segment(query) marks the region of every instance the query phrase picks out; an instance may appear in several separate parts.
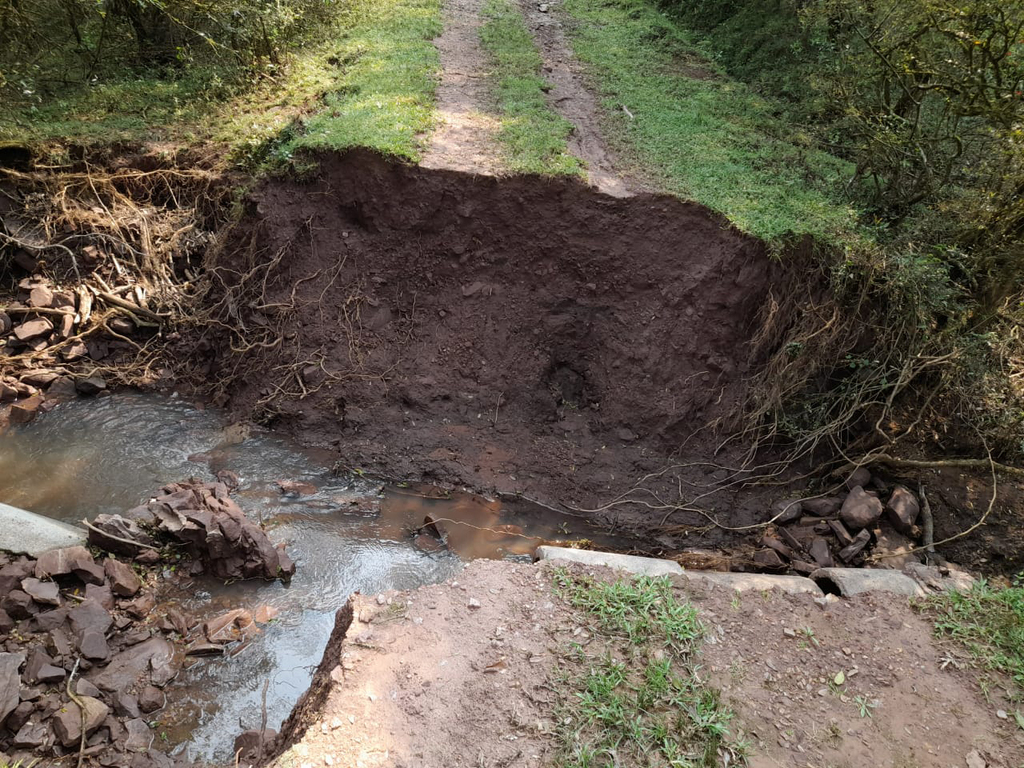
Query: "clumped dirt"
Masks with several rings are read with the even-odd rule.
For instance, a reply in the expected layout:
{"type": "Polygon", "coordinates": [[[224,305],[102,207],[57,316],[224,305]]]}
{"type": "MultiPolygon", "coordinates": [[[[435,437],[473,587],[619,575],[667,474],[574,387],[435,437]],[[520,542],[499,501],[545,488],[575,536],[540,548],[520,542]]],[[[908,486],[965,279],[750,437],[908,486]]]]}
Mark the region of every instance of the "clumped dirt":
{"type": "MultiPolygon", "coordinates": [[[[325,157],[312,180],[272,180],[251,199],[248,213],[209,265],[222,288],[206,302],[224,307],[224,317],[183,342],[177,355],[194,364],[195,381],[219,384],[216,401],[312,444],[337,450],[345,467],[501,492],[513,492],[583,506],[611,496],[645,473],[662,470],[669,456],[714,457],[717,437],[699,430],[713,420],[730,418],[740,411],[752,324],[776,270],[759,243],[739,234],[699,206],[649,194],[617,201],[575,180],[492,178],[412,167],[360,151],[325,157]]],[[[764,519],[766,506],[734,507],[732,519],[764,519]]],[[[695,470],[698,480],[727,473],[707,465],[695,470]]]]}
{"type": "MultiPolygon", "coordinates": [[[[334,635],[313,683],[316,701],[300,705],[282,733],[284,750],[275,765],[415,766],[525,766],[551,764],[557,752],[552,720],[569,643],[578,643],[592,659],[624,650],[595,634],[587,619],[556,597],[549,567],[475,561],[453,582],[378,597],[354,596],[341,621],[352,623],[334,635]]],[[[901,598],[877,594],[839,601],[771,592],[738,594],[723,588],[687,585],[676,587],[679,597],[695,602],[710,630],[701,655],[701,667],[737,714],[732,727],[752,742],[751,766],[916,766],[985,765],[996,768],[1018,765],[1024,754],[1024,738],[1016,727],[995,717],[1000,701],[985,701],[970,674],[943,664],[947,651],[934,645],[929,627],[901,598]],[[872,715],[861,717],[857,696],[867,701],[872,715]],[[841,670],[847,679],[837,687],[833,681],[841,670]],[[974,752],[979,762],[965,762],[974,752]]],[[[580,569],[599,578],[617,578],[610,570],[580,569]]]]}

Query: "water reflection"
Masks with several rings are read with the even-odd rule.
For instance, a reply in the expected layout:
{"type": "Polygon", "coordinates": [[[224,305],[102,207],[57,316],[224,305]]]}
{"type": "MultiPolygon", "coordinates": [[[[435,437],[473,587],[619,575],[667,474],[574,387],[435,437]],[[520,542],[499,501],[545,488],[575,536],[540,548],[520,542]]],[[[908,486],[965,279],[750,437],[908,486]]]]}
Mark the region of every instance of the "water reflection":
{"type": "Polygon", "coordinates": [[[168,688],[169,707],[158,714],[169,748],[199,760],[228,761],[236,733],[261,724],[265,680],[267,725],[277,728],[308,684],[332,628],[334,611],[355,591],[371,594],[390,589],[408,589],[453,577],[467,559],[480,558],[528,558],[542,541],[582,537],[603,540],[600,533],[538,507],[510,507],[469,493],[445,493],[435,488],[418,486],[386,488],[362,478],[332,476],[329,459],[271,436],[228,425],[222,413],[198,409],[180,399],[140,394],[121,394],[96,400],[70,402],[0,438],[0,501],[61,519],[75,520],[124,511],[145,500],[163,484],[192,476],[210,479],[221,469],[236,473],[241,483],[234,497],[249,516],[264,521],[274,542],[285,541],[298,569],[291,584],[246,582],[227,585],[203,577],[167,598],[164,608],[176,603],[202,621],[230,608],[269,606],[278,612],[275,620],[262,626],[241,651],[226,658],[196,660],[168,688]],[[284,494],[278,480],[297,484],[299,492],[284,494]]]}

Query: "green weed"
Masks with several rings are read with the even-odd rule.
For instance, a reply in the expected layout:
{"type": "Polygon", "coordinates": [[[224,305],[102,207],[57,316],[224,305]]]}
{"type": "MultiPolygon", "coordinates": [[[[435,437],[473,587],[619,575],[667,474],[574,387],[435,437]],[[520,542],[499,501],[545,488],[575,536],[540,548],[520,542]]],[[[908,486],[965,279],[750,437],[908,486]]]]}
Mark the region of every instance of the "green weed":
{"type": "Polygon", "coordinates": [[[1016,696],[1024,695],[1024,585],[998,589],[982,579],[968,592],[948,592],[927,598],[919,604],[920,609],[932,618],[938,635],[953,639],[964,647],[977,666],[1009,676],[1016,690],[1016,696]]]}
{"type": "Polygon", "coordinates": [[[607,583],[558,571],[554,574],[558,594],[583,613],[594,632],[610,640],[623,642],[626,659],[618,659],[609,653],[600,658],[587,657],[585,648],[576,644],[566,653],[556,710],[557,734],[560,744],[557,765],[572,768],[620,765],[629,756],[642,763],[693,767],[718,765],[719,755],[727,752],[732,760],[742,760],[749,745],[733,738],[729,727],[734,715],[721,702],[718,693],[699,677],[699,669],[689,659],[704,630],[693,607],[675,599],[668,580],[643,577],[607,583]]]}
{"type": "Polygon", "coordinates": [[[499,138],[505,146],[508,166],[511,170],[528,173],[576,175],[582,172],[581,162],[567,151],[566,140],[572,130],[571,123],[553,111],[548,104],[545,95],[550,86],[541,74],[543,63],[521,14],[508,0],[489,0],[482,11],[485,21],[480,31],[481,43],[494,59],[493,78],[495,82],[501,119],[499,138]]]}

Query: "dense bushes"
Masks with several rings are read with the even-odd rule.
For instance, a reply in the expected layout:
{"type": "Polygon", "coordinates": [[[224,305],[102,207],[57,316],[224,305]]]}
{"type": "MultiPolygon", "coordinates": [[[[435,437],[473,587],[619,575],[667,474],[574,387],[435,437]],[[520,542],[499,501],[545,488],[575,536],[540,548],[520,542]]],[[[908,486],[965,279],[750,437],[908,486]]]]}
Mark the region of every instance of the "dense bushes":
{"type": "Polygon", "coordinates": [[[285,51],[338,12],[335,0],[0,0],[0,86],[5,88],[8,98],[45,95],[67,88],[135,74],[173,77],[196,66],[212,66],[243,76],[271,72],[280,64],[285,51]]]}
{"type": "MultiPolygon", "coordinates": [[[[1024,0],[660,0],[662,6],[700,34],[705,51],[733,74],[770,96],[789,121],[809,127],[822,146],[852,162],[855,169],[842,191],[860,209],[869,244],[848,246],[833,271],[833,287],[860,308],[871,305],[870,320],[879,350],[860,350],[824,364],[831,381],[860,388],[868,380],[880,395],[919,368],[915,360],[943,360],[928,373],[939,390],[920,388],[918,394],[960,416],[1003,453],[1022,453],[1024,349],[1020,336],[1024,311],[1024,0]]],[[[796,354],[792,368],[822,369],[796,354]]],[[[814,414],[802,426],[827,422],[814,414]]],[[[832,413],[835,404],[820,398],[816,401],[832,413]]],[[[795,411],[816,410],[804,399],[795,411]]]]}

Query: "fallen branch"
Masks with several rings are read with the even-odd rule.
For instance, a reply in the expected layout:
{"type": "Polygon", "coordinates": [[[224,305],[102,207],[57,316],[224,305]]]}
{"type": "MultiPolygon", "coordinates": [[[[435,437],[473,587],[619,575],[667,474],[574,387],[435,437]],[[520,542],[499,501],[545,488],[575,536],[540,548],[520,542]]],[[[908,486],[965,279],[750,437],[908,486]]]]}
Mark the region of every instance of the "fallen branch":
{"type": "Polygon", "coordinates": [[[97,297],[103,299],[107,303],[136,314],[141,315],[150,319],[160,322],[168,318],[169,315],[157,313],[121,298],[109,292],[103,291],[95,291],[97,297]]]}
{"type": "Polygon", "coordinates": [[[86,707],[79,697],[75,694],[72,687],[74,678],[78,670],[81,659],[80,656],[76,661],[67,682],[66,691],[68,696],[78,707],[80,711],[81,725],[81,731],[78,758],[78,768],[82,768],[86,741],[86,728],[87,724],[86,715],[86,707]]]}
{"type": "Polygon", "coordinates": [[[924,460],[902,459],[885,454],[869,455],[858,462],[851,462],[837,469],[833,474],[842,475],[861,467],[877,463],[896,468],[916,468],[920,469],[935,468],[963,468],[982,469],[991,468],[995,471],[1018,477],[1024,477],[1024,469],[1019,468],[995,462],[990,459],[974,459],[970,458],[939,460],[924,460]]]}
{"type": "Polygon", "coordinates": [[[84,526],[104,537],[140,548],[157,551],[160,549],[155,546],[117,536],[101,530],[84,519],[80,521],[84,526]]]}
{"type": "Polygon", "coordinates": [[[919,486],[919,493],[921,501],[922,535],[922,548],[929,554],[934,554],[934,522],[932,512],[925,491],[925,487],[922,482],[919,486]]]}

